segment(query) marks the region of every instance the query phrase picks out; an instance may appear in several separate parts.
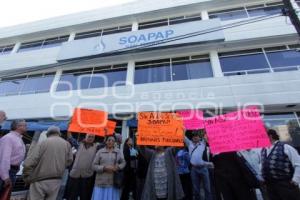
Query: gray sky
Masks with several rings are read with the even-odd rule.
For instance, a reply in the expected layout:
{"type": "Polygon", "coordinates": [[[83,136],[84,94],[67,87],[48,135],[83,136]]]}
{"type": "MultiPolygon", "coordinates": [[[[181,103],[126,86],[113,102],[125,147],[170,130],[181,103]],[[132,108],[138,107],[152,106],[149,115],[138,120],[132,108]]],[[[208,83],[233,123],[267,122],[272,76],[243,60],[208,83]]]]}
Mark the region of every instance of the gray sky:
{"type": "Polygon", "coordinates": [[[79,12],[83,11],[92,10],[99,8],[113,6],[130,2],[134,0],[7,0],[3,0],[3,1],[0,7],[0,27],[5,27],[39,20],[59,16],[79,12]]]}

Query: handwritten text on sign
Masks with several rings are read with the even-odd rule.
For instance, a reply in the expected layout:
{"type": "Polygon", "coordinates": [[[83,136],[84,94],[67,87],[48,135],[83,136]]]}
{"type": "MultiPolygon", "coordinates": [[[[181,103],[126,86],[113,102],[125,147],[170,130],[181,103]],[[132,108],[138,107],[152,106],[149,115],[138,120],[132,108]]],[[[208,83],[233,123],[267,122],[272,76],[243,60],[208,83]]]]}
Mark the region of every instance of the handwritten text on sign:
{"type": "Polygon", "coordinates": [[[116,122],[108,120],[108,113],[103,111],[97,110],[84,109],[76,108],[74,111],[71,122],[69,126],[68,131],[73,132],[85,133],[89,134],[100,135],[98,136],[112,135],[116,126],[116,122]]]}
{"type": "Polygon", "coordinates": [[[216,154],[217,153],[236,151],[249,149],[254,148],[265,147],[270,146],[270,142],[265,130],[263,122],[261,119],[259,112],[256,107],[249,107],[249,108],[235,112],[230,113],[211,118],[205,120],[205,126],[206,130],[212,153],[216,154]]]}
{"type": "Polygon", "coordinates": [[[184,125],[185,129],[188,130],[195,130],[202,129],[204,128],[204,124],[203,113],[201,110],[184,110],[182,111],[178,111],[179,114],[182,118],[184,125]]]}
{"type": "Polygon", "coordinates": [[[167,146],[183,146],[183,124],[181,118],[175,113],[148,112],[139,112],[138,115],[138,134],[137,145],[146,145],[167,146]]]}

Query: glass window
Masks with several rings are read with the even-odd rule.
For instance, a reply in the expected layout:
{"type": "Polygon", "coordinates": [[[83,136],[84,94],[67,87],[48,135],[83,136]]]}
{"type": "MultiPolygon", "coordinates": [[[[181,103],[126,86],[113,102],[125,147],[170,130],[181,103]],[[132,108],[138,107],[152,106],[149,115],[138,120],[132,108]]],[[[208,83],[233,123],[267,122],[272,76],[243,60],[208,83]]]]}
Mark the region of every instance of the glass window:
{"type": "Polygon", "coordinates": [[[39,75],[38,76],[28,77],[24,83],[24,86],[22,87],[21,94],[32,93],[44,92],[48,92],[50,89],[54,76],[55,75],[49,75],[45,76],[39,75]]]}
{"type": "Polygon", "coordinates": [[[248,13],[250,17],[255,17],[267,15],[272,15],[282,13],[283,6],[271,6],[273,7],[268,7],[253,9],[248,9],[248,13]]]}
{"type": "Polygon", "coordinates": [[[200,21],[201,19],[201,18],[200,14],[196,14],[198,15],[185,16],[170,18],[169,21],[169,25],[171,25],[183,23],[195,21],[200,21]]]}
{"type": "Polygon", "coordinates": [[[19,52],[29,51],[31,50],[40,49],[44,41],[42,40],[40,41],[30,42],[26,43],[22,43],[18,51],[19,52]]]}
{"type": "Polygon", "coordinates": [[[265,114],[264,117],[264,121],[267,128],[271,128],[276,130],[280,136],[280,140],[287,142],[298,148],[300,147],[300,129],[299,124],[294,113],[286,113],[284,114],[265,114]]]}
{"type": "Polygon", "coordinates": [[[106,66],[91,68],[65,71],[62,76],[56,90],[59,91],[73,90],[82,89],[94,88],[107,87],[125,85],[126,78],[127,72],[127,64],[119,64],[121,65],[106,66]]]}
{"type": "Polygon", "coordinates": [[[174,81],[179,80],[198,79],[202,78],[213,77],[213,74],[209,59],[205,60],[197,60],[181,62],[173,62],[172,65],[172,71],[173,79],[174,81]]]}
{"type": "Polygon", "coordinates": [[[159,64],[155,64],[142,67],[136,67],[135,72],[135,76],[134,83],[136,84],[149,83],[160,82],[171,81],[170,70],[170,63],[157,63],[159,64]]]}
{"type": "Polygon", "coordinates": [[[294,70],[292,69],[297,70],[297,66],[300,66],[300,52],[293,50],[289,50],[287,51],[269,52],[266,53],[269,61],[273,69],[274,68],[275,68],[274,71],[276,71],[276,68],[283,68],[280,70],[282,71],[285,67],[288,71],[289,69],[294,70]]]}
{"type": "Polygon", "coordinates": [[[80,39],[88,38],[92,37],[96,37],[101,36],[101,35],[103,31],[104,30],[96,30],[92,31],[84,32],[80,33],[76,33],[75,38],[75,40],[80,39]]]}
{"type": "Polygon", "coordinates": [[[226,10],[214,12],[209,13],[210,18],[219,18],[223,21],[230,20],[246,18],[248,17],[247,13],[245,9],[246,8],[235,8],[237,9],[226,10]]]}
{"type": "Polygon", "coordinates": [[[113,27],[110,28],[94,30],[85,32],[77,33],[76,32],[75,39],[75,40],[87,38],[96,37],[103,35],[107,35],[112,34],[126,32],[131,31],[132,27],[131,25],[125,25],[121,26],[113,27]]]}
{"type": "Polygon", "coordinates": [[[64,42],[68,41],[69,36],[60,36],[62,37],[50,38],[45,40],[43,44],[42,48],[47,48],[52,47],[59,46],[64,42]]]}
{"type": "Polygon", "coordinates": [[[257,54],[241,55],[225,57],[220,57],[220,61],[222,70],[224,72],[239,72],[237,73],[244,72],[250,70],[252,71],[252,73],[263,71],[268,71],[269,67],[266,59],[263,53],[255,53],[257,54]]]}
{"type": "Polygon", "coordinates": [[[4,55],[9,54],[12,50],[14,46],[15,45],[8,45],[10,46],[6,46],[0,47],[0,55],[4,55]]]}
{"type": "Polygon", "coordinates": [[[91,79],[90,88],[96,88],[107,87],[111,87],[117,84],[118,86],[123,85],[125,85],[126,77],[127,72],[126,69],[118,69],[120,70],[108,71],[102,71],[94,72],[91,79]]]}
{"type": "Polygon", "coordinates": [[[64,91],[82,89],[86,89],[89,87],[90,79],[90,73],[86,73],[88,74],[63,74],[59,82],[56,90],[59,91],[64,91]],[[78,87],[79,85],[79,89],[78,87]]]}
{"type": "Polygon", "coordinates": [[[161,20],[157,20],[145,22],[139,23],[139,28],[137,29],[143,30],[141,29],[155,28],[153,27],[167,26],[168,24],[168,19],[159,19],[161,20]]]}
{"type": "Polygon", "coordinates": [[[12,80],[6,80],[0,83],[0,94],[3,95],[15,95],[19,94],[19,92],[23,85],[25,80],[25,77],[21,78],[17,78],[12,80]]]}

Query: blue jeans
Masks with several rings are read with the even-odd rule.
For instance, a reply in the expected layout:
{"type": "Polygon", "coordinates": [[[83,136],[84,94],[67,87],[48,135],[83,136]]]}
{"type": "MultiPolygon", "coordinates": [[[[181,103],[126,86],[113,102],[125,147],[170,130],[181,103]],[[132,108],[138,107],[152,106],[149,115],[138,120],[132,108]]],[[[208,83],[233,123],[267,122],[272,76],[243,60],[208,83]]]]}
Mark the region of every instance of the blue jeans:
{"type": "Polygon", "coordinates": [[[205,167],[192,167],[191,172],[191,176],[193,187],[193,199],[195,200],[199,200],[201,199],[200,192],[200,187],[202,181],[203,183],[205,194],[205,200],[212,200],[212,196],[211,192],[209,174],[208,169],[205,167]]]}

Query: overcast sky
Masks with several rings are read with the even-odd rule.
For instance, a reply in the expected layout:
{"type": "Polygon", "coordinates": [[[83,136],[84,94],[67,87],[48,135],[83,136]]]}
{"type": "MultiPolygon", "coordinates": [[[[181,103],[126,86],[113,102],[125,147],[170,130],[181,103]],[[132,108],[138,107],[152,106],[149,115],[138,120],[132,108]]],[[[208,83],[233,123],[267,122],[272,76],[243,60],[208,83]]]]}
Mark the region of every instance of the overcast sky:
{"type": "Polygon", "coordinates": [[[83,11],[92,10],[99,8],[113,6],[130,2],[134,0],[7,0],[3,0],[3,1],[0,7],[0,27],[5,27],[39,20],[69,14],[83,11]]]}

